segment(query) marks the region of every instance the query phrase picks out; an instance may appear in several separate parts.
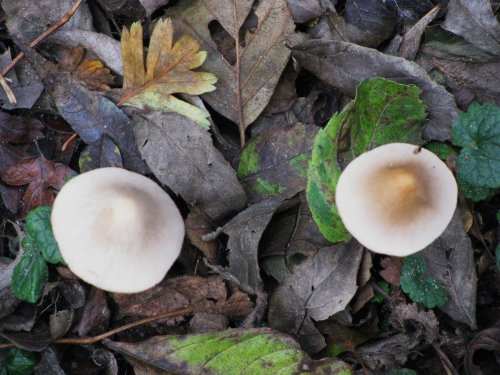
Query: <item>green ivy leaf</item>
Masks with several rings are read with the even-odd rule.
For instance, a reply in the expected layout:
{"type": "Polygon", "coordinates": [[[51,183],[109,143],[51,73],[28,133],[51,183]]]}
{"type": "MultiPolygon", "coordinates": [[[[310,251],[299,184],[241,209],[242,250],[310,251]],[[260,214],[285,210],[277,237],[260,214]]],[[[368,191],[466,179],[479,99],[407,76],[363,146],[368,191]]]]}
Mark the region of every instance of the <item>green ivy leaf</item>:
{"type": "Polygon", "coordinates": [[[332,117],[326,126],[316,136],[308,169],[307,199],[314,219],[324,237],[331,242],[339,242],[348,240],[350,236],[340,219],[335,203],[335,191],[337,182],[341,172],[339,165],[339,150],[338,143],[342,140],[349,139],[349,151],[342,155],[348,159],[352,159],[368,150],[384,144],[393,142],[422,143],[421,135],[423,123],[426,117],[424,102],[419,99],[420,89],[414,85],[404,85],[382,78],[374,78],[362,81],[358,87],[355,100],[348,104],[341,113],[332,117]]]}
{"type": "Polygon", "coordinates": [[[469,185],[494,189],[500,187],[500,147],[500,108],[490,103],[482,104],[473,103],[469,108],[467,112],[463,113],[454,120],[452,128],[452,136],[455,143],[463,148],[458,156],[457,163],[458,179],[463,182],[469,185]]]}
{"type": "Polygon", "coordinates": [[[477,202],[488,199],[495,194],[495,189],[492,189],[486,186],[482,186],[474,184],[469,184],[469,183],[459,179],[458,184],[459,189],[465,197],[472,200],[477,202]]]}
{"type": "Polygon", "coordinates": [[[2,372],[5,369],[6,374],[11,375],[24,375],[32,373],[37,362],[37,357],[35,353],[23,350],[16,348],[8,349],[5,359],[3,363],[2,372]]]}
{"type": "Polygon", "coordinates": [[[34,247],[40,251],[43,257],[47,262],[55,264],[64,262],[53,234],[50,218],[51,216],[51,208],[47,206],[41,206],[29,212],[26,218],[26,234],[31,237],[34,247]]]}
{"type": "Polygon", "coordinates": [[[400,284],[403,291],[408,294],[413,301],[418,303],[422,303],[428,308],[433,308],[437,306],[441,306],[445,304],[447,300],[447,294],[445,288],[437,280],[432,277],[426,277],[426,269],[425,260],[421,255],[417,254],[405,258],[401,272],[400,279],[400,284]]]}
{"type": "Polygon", "coordinates": [[[248,330],[234,329],[218,332],[173,336],[158,336],[139,343],[129,343],[106,341],[105,345],[125,355],[162,369],[173,372],[194,374],[203,373],[231,375],[242,374],[279,374],[283,375],[300,374],[312,374],[310,369],[314,367],[314,374],[318,375],[323,374],[347,375],[352,374],[350,367],[341,361],[330,359],[325,359],[320,362],[311,360],[291,337],[269,329],[254,329],[248,330]]]}
{"type": "Polygon", "coordinates": [[[454,147],[453,146],[446,143],[444,143],[436,141],[432,141],[425,145],[425,148],[437,155],[439,158],[445,161],[450,157],[456,157],[458,154],[454,147]]]}
{"type": "Polygon", "coordinates": [[[34,304],[42,297],[45,285],[48,278],[48,268],[46,263],[38,251],[33,251],[33,241],[28,235],[22,241],[24,252],[19,263],[15,266],[12,277],[11,289],[16,297],[34,304]]]}

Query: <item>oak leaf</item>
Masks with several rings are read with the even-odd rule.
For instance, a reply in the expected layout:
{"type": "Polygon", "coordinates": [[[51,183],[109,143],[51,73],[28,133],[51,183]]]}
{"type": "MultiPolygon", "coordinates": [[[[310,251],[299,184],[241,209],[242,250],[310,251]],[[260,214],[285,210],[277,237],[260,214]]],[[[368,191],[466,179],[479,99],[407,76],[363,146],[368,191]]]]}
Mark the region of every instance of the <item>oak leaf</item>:
{"type": "Polygon", "coordinates": [[[173,45],[173,28],[170,19],[158,21],[152,33],[146,60],[146,67],[144,67],[142,27],[138,22],[132,24],[130,31],[126,28],[122,31],[121,50],[124,69],[124,75],[123,92],[118,104],[131,106],[143,109],[147,107],[166,112],[176,112],[189,118],[208,129],[208,112],[185,102],[171,95],[175,93],[184,93],[192,95],[197,95],[215,90],[214,83],[218,80],[212,73],[191,71],[203,63],[207,55],[206,51],[199,51],[199,44],[192,36],[184,36],[173,45]]]}

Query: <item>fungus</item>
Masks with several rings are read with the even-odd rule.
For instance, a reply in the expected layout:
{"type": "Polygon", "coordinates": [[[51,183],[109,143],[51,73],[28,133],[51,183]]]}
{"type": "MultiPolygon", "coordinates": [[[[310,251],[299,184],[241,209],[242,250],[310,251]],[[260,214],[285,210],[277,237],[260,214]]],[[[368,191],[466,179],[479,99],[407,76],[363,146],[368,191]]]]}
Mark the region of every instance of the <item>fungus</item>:
{"type": "Polygon", "coordinates": [[[184,223],[177,207],[168,194],[161,189],[155,182],[139,174],[118,168],[103,168],[90,171],[73,178],[63,186],[54,203],[51,218],[54,235],[63,258],[73,272],[83,280],[101,289],[113,292],[126,293],[140,292],[153,286],[161,281],[180,253],[184,236],[184,223]]]}
{"type": "Polygon", "coordinates": [[[440,236],[451,220],[456,206],[458,190],[453,174],[448,168],[436,155],[429,151],[410,144],[393,143],[381,146],[365,153],[352,161],[341,174],[336,189],[336,203],[341,218],[348,231],[363,245],[374,252],[401,257],[420,251],[440,236]]]}

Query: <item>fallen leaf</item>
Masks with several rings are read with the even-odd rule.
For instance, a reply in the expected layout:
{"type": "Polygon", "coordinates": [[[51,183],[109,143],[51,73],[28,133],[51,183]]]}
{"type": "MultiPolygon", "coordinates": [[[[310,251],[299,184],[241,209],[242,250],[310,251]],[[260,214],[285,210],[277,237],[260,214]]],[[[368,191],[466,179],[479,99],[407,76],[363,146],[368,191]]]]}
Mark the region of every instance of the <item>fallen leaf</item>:
{"type": "MultiPolygon", "coordinates": [[[[500,329],[498,324],[495,326],[485,329],[477,333],[469,343],[466,351],[465,364],[466,370],[468,375],[481,375],[489,373],[487,372],[483,372],[481,366],[474,363],[474,355],[480,350],[487,350],[496,353],[500,352],[500,329]]],[[[498,358],[496,360],[498,366],[499,365],[498,358]]]]}
{"type": "Polygon", "coordinates": [[[17,186],[29,185],[23,197],[23,216],[29,211],[40,206],[52,206],[56,191],[61,189],[66,179],[75,173],[68,167],[62,164],[56,163],[41,156],[37,158],[24,159],[3,171],[0,175],[4,182],[10,185],[17,186]]]}
{"type": "MultiPolygon", "coordinates": [[[[371,46],[375,46],[379,44],[390,37],[396,24],[397,19],[394,13],[383,1],[361,0],[347,0],[345,4],[344,15],[345,21],[349,24],[353,26],[362,33],[367,33],[372,35],[372,38],[376,38],[376,43],[370,43],[371,46]]],[[[367,44],[360,43],[360,44],[368,46],[367,44]]],[[[345,40],[351,42],[353,40],[345,40]]]]}
{"type": "Polygon", "coordinates": [[[276,210],[277,210],[283,201],[279,199],[269,199],[253,205],[241,212],[225,225],[222,230],[229,236],[227,247],[229,250],[228,261],[229,259],[229,271],[242,283],[256,289],[261,289],[263,284],[259,274],[258,255],[258,250],[259,242],[264,231],[276,210]]]}
{"type": "Polygon", "coordinates": [[[216,332],[178,336],[157,336],[139,343],[128,343],[105,340],[103,344],[127,357],[132,357],[134,362],[139,361],[155,368],[188,375],[201,374],[231,374],[290,373],[318,375],[323,374],[352,374],[350,367],[342,361],[330,359],[319,361],[312,360],[303,352],[291,337],[267,328],[245,330],[241,329],[231,329],[220,332],[216,332]]]}
{"type": "Polygon", "coordinates": [[[25,143],[30,143],[45,137],[41,131],[44,127],[44,126],[38,119],[30,117],[24,117],[14,116],[4,112],[0,112],[0,142],[6,142],[18,144],[25,143]]]}
{"type": "Polygon", "coordinates": [[[259,264],[263,271],[274,278],[281,283],[295,265],[308,258],[314,256],[319,249],[332,245],[323,236],[320,232],[313,218],[306,200],[304,192],[299,195],[300,200],[299,204],[281,213],[276,214],[266,229],[261,240],[261,244],[259,252],[259,264]]]}
{"type": "Polygon", "coordinates": [[[398,50],[398,56],[402,57],[408,60],[414,60],[415,57],[420,48],[422,35],[427,27],[434,19],[437,15],[440,9],[440,5],[437,5],[423,17],[404,34],[401,44],[398,50]]]}
{"type": "Polygon", "coordinates": [[[418,332],[425,336],[425,340],[429,345],[439,339],[439,323],[433,311],[431,310],[427,311],[419,309],[415,303],[410,304],[402,303],[395,303],[391,308],[391,314],[389,318],[391,325],[402,332],[406,331],[406,323],[410,322],[413,329],[418,328],[418,332]]]}
{"type": "Polygon", "coordinates": [[[74,319],[74,310],[61,310],[50,314],[49,319],[49,326],[52,339],[55,340],[64,336],[70,329],[74,319]]]}
{"type": "Polygon", "coordinates": [[[326,13],[330,12],[335,11],[334,4],[327,0],[312,0],[308,1],[296,0],[287,0],[288,6],[292,14],[293,20],[297,23],[305,23],[326,13]]]}
{"type": "MultiPolygon", "coordinates": [[[[74,0],[25,0],[21,1],[11,0],[2,1],[2,8],[6,15],[6,23],[10,34],[16,36],[23,44],[27,45],[33,41],[47,29],[47,27],[54,24],[65,15],[74,4],[74,0]]],[[[87,4],[82,4],[76,11],[73,16],[69,18],[68,22],[61,27],[55,34],[62,30],[81,29],[92,30],[92,17],[89,8],[87,4]]]]}
{"type": "Polygon", "coordinates": [[[85,49],[80,45],[66,51],[58,65],[59,68],[68,71],[88,89],[95,91],[105,92],[110,90],[109,85],[113,83],[114,78],[110,73],[109,69],[105,68],[103,64],[100,60],[83,60],[85,49]]]}
{"type": "Polygon", "coordinates": [[[218,302],[217,305],[217,310],[222,314],[232,319],[238,319],[242,320],[249,314],[250,314],[254,305],[247,294],[243,292],[236,288],[227,300],[218,302]]]}
{"type": "Polygon", "coordinates": [[[445,288],[448,295],[448,302],[443,306],[438,308],[455,320],[466,324],[472,329],[476,329],[476,293],[477,283],[476,268],[473,255],[473,250],[470,239],[464,229],[463,224],[458,210],[457,209],[452,220],[442,235],[434,242],[420,253],[426,260],[428,273],[441,283],[445,288]]]}
{"type": "Polygon", "coordinates": [[[111,314],[106,299],[105,291],[92,287],[87,300],[84,306],[81,318],[77,325],[77,331],[79,336],[95,335],[103,333],[108,327],[111,314]]]}
{"type": "Polygon", "coordinates": [[[195,207],[194,207],[186,218],[185,222],[186,234],[192,244],[198,248],[211,264],[217,264],[217,260],[219,255],[219,243],[216,241],[203,241],[203,236],[212,232],[216,229],[216,226],[212,219],[201,210],[195,207]]]}
{"type": "Polygon", "coordinates": [[[189,322],[190,333],[200,333],[218,331],[225,330],[228,326],[229,322],[226,316],[218,314],[201,312],[194,315],[189,322]]]}
{"type": "Polygon", "coordinates": [[[173,28],[170,19],[160,20],[156,24],[152,33],[146,60],[146,69],[144,65],[142,27],[138,22],[132,24],[130,31],[125,28],[122,33],[121,47],[124,72],[123,92],[118,104],[132,106],[143,109],[147,107],[164,112],[176,112],[187,117],[208,129],[210,125],[208,121],[209,113],[176,98],[171,94],[178,93],[186,93],[192,95],[198,95],[215,90],[214,83],[218,80],[212,73],[193,71],[192,69],[199,67],[204,61],[207,55],[206,51],[199,51],[199,45],[195,38],[188,36],[184,36],[173,45],[173,28]]]}
{"type": "Polygon", "coordinates": [[[212,143],[210,135],[200,127],[190,120],[180,115],[172,113],[153,112],[147,115],[133,117],[136,141],[142,155],[157,178],[185,200],[190,205],[197,206],[215,220],[224,218],[243,208],[246,202],[246,195],[236,176],[235,172],[212,143]]]}
{"type": "Polygon", "coordinates": [[[379,1],[353,0],[346,1],[346,12],[340,14],[334,9],[324,16],[320,18],[318,23],[311,29],[310,34],[315,39],[333,40],[338,41],[349,42],[368,47],[376,47],[391,36],[396,25],[397,19],[395,12],[388,9],[387,4],[379,1]],[[364,4],[356,4],[360,2],[364,4]]]}
{"type": "Polygon", "coordinates": [[[168,4],[171,0],[139,0],[139,1],[144,8],[146,12],[146,17],[148,17],[152,15],[157,9],[163,6],[168,4]]]}
{"type": "Polygon", "coordinates": [[[381,260],[381,265],[383,268],[383,270],[379,271],[380,276],[388,283],[394,286],[398,286],[400,283],[400,275],[402,264],[401,258],[393,257],[386,257],[381,260]]]}
{"type": "Polygon", "coordinates": [[[48,347],[42,353],[41,357],[36,366],[34,370],[34,375],[67,375],[59,365],[59,360],[56,353],[53,348],[48,347]]]}
{"type": "Polygon", "coordinates": [[[430,117],[424,128],[423,134],[425,139],[433,139],[441,141],[450,140],[451,121],[459,114],[453,96],[442,87],[434,82],[423,69],[414,63],[398,57],[386,55],[376,50],[344,42],[316,40],[310,40],[292,46],[292,54],[304,68],[310,71],[325,82],[330,84],[349,96],[353,97],[357,86],[361,80],[371,77],[387,77],[398,82],[407,84],[412,83],[418,85],[422,91],[421,97],[427,104],[430,117]]]}
{"type": "Polygon", "coordinates": [[[63,45],[70,47],[75,47],[79,45],[90,51],[109,68],[114,72],[120,75],[123,75],[123,66],[121,58],[120,42],[102,33],[98,33],[93,31],[82,29],[78,29],[66,30],[62,29],[52,36],[52,38],[63,45]]]}
{"type": "Polygon", "coordinates": [[[469,42],[486,51],[495,55],[500,56],[500,25],[492,10],[492,6],[489,0],[450,0],[448,4],[448,9],[446,18],[443,24],[443,28],[461,36],[469,42]]]}
{"type": "Polygon", "coordinates": [[[297,122],[293,124],[282,124],[266,129],[255,137],[251,138],[242,151],[237,171],[239,178],[247,192],[250,202],[257,202],[270,197],[277,197],[285,199],[290,198],[306,188],[307,182],[307,169],[314,138],[319,128],[315,126],[306,126],[301,123],[297,122]]]}
{"type": "MultiPolygon", "coordinates": [[[[153,316],[184,307],[191,304],[202,305],[214,309],[215,301],[225,301],[227,296],[227,291],[223,280],[219,276],[214,276],[206,278],[195,276],[183,276],[181,277],[167,279],[160,284],[141,293],[125,294],[113,293],[112,297],[118,307],[117,314],[118,318],[126,317],[132,319],[138,319],[153,316]]],[[[181,317],[167,320],[167,325],[172,325],[184,319],[181,317]]]]}
{"type": "Polygon", "coordinates": [[[325,339],[314,326],[312,320],[324,320],[345,308],[357,290],[356,279],[364,248],[355,242],[320,249],[316,255],[296,266],[274,293],[269,303],[268,321],[270,326],[281,331],[297,335],[303,349],[311,354],[315,354],[326,346],[325,339]]]}
{"type": "Polygon", "coordinates": [[[176,30],[183,34],[191,35],[200,40],[201,47],[209,53],[204,66],[218,77],[218,90],[212,93],[204,94],[203,97],[214,109],[240,126],[240,133],[259,116],[269,101],[280,76],[288,61],[291,51],[283,44],[287,36],[294,33],[294,24],[285,0],[276,0],[260,2],[254,7],[252,1],[233,0],[227,6],[221,7],[217,1],[209,0],[199,0],[191,2],[182,2],[167,10],[167,15],[171,16],[176,30]],[[210,32],[209,26],[213,21],[216,25],[224,39],[234,52],[234,58],[224,55],[219,49],[213,33],[210,32]],[[251,17],[255,23],[250,27],[246,26],[243,22],[251,17]]]}
{"type": "Polygon", "coordinates": [[[418,335],[414,334],[399,333],[376,340],[356,348],[356,351],[360,357],[363,364],[370,369],[379,374],[384,368],[393,368],[396,366],[400,367],[406,363],[410,354],[414,352],[414,350],[420,342],[418,335]]]}
{"type": "Polygon", "coordinates": [[[40,352],[44,350],[51,343],[51,338],[50,334],[47,329],[43,330],[34,330],[30,332],[18,332],[12,333],[0,332],[0,337],[8,341],[16,346],[17,348],[29,351],[40,352]]]}
{"type": "MultiPolygon", "coordinates": [[[[23,74],[21,80],[19,80],[15,69],[11,69],[4,78],[9,81],[9,85],[17,102],[15,105],[11,104],[6,93],[3,89],[0,89],[0,103],[2,108],[7,110],[18,109],[31,109],[42,93],[44,86],[34,75],[27,72],[29,74],[23,74]],[[26,79],[27,76],[30,79],[26,79]]],[[[2,54],[0,54],[0,69],[2,69],[12,62],[10,49],[8,49],[2,54]]],[[[27,70],[26,65],[20,64],[19,63],[15,66],[19,69],[27,70]]]]}
{"type": "Polygon", "coordinates": [[[81,152],[78,164],[82,173],[95,169],[107,167],[114,167],[123,168],[121,153],[119,149],[115,144],[108,136],[104,135],[101,138],[90,144],[81,152]]]}
{"type": "Polygon", "coordinates": [[[90,91],[74,80],[69,73],[58,71],[56,66],[30,49],[24,49],[28,59],[45,84],[54,100],[59,113],[88,145],[107,135],[119,148],[123,158],[124,167],[135,172],[142,173],[147,171],[147,167],[141,157],[136,145],[132,128],[128,117],[112,102],[99,93],[90,91]]]}

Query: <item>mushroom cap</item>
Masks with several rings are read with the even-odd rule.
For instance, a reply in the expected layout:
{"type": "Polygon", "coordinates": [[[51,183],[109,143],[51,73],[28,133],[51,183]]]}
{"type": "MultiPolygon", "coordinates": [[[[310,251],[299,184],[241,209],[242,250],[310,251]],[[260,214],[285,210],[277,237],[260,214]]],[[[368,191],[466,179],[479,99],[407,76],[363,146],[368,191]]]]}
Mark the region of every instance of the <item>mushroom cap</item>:
{"type": "Polygon", "coordinates": [[[72,271],[83,280],[101,289],[113,292],[126,293],[140,292],[153,286],[161,281],[180,253],[184,237],[184,223],[177,207],[168,194],[161,189],[155,182],[139,174],[118,168],[103,168],[87,172],[73,178],[63,186],[54,203],[51,218],[52,228],[62,256],[72,271]]]}
{"type": "Polygon", "coordinates": [[[415,145],[400,143],[391,143],[376,148],[361,155],[352,161],[341,174],[336,189],[336,203],[341,218],[348,231],[363,245],[374,252],[401,257],[420,251],[441,235],[451,220],[456,207],[458,190],[454,176],[445,164],[433,153],[423,148],[419,150],[415,145]]]}

